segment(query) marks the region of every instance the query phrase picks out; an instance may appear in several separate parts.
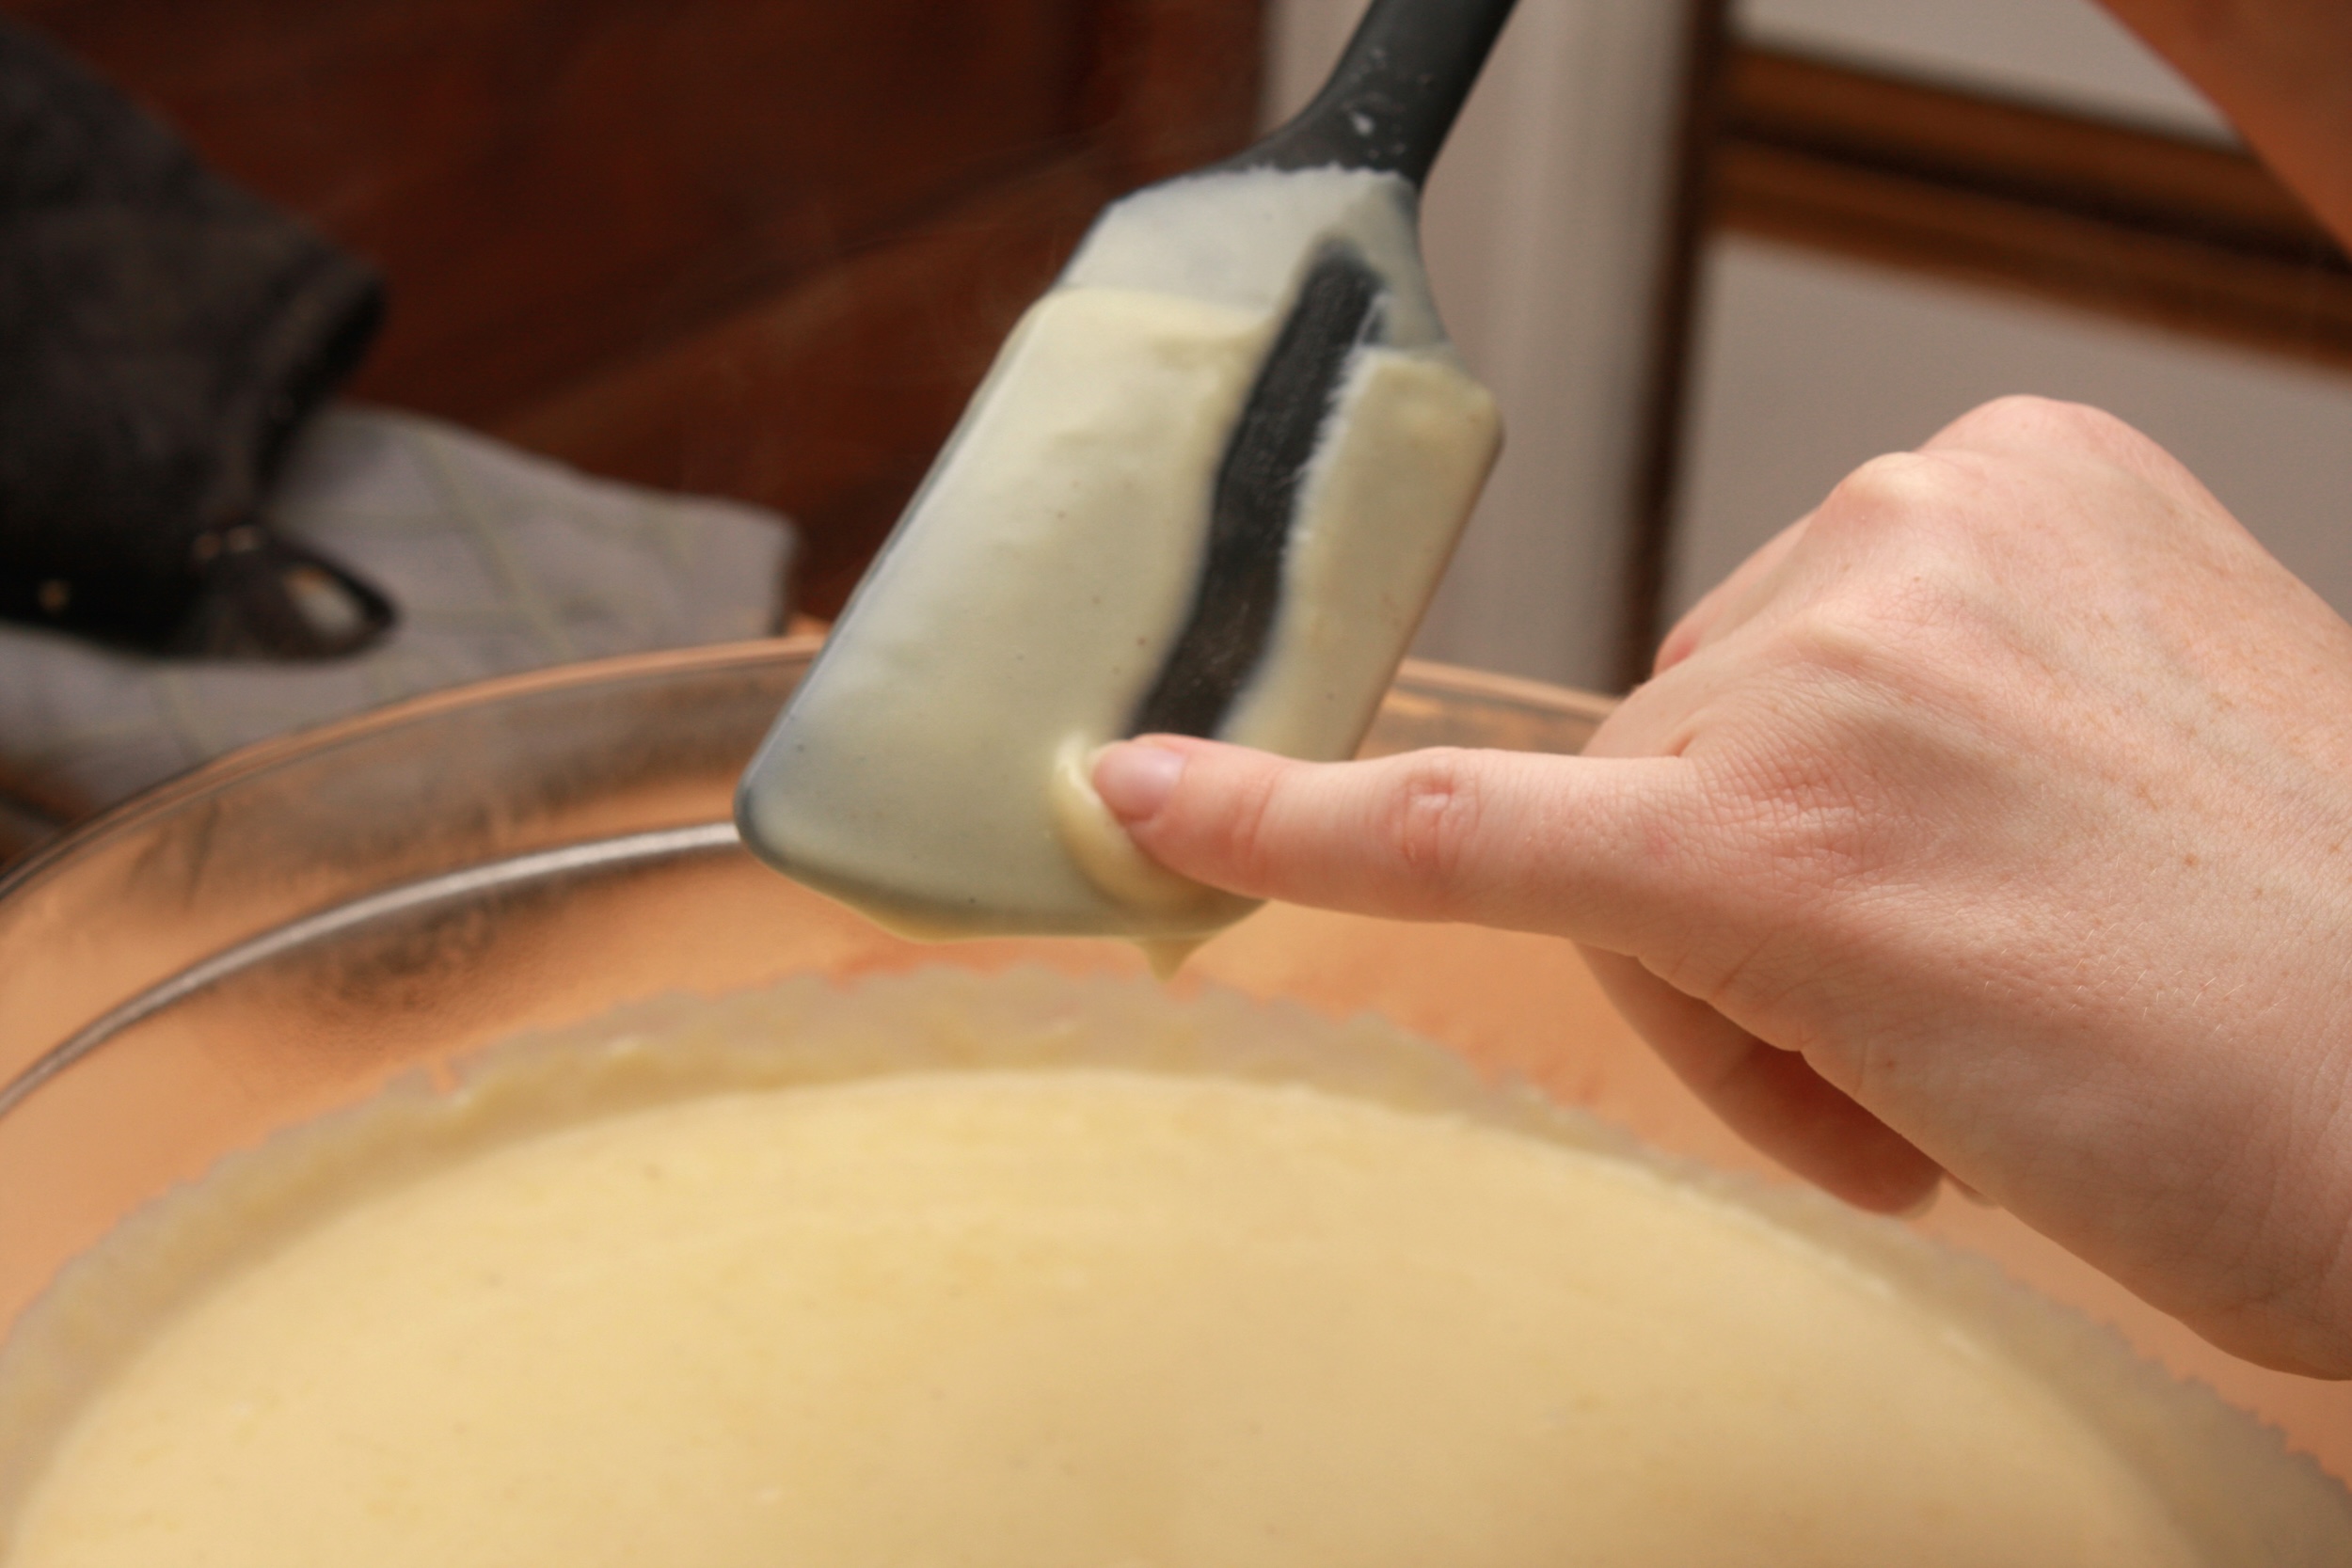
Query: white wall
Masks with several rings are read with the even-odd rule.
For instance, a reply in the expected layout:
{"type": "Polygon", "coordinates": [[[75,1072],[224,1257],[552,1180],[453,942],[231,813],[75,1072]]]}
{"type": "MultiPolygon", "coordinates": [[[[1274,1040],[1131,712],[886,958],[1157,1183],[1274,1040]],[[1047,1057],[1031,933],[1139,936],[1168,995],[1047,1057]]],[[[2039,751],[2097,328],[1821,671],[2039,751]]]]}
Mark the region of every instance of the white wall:
{"type": "MultiPolygon", "coordinates": [[[[1654,237],[1665,194],[1674,62],[1683,7],[1666,0],[1524,0],[1432,182],[1423,232],[1441,308],[1470,365],[1499,392],[1509,426],[1505,455],[1416,649],[1424,655],[1599,688],[1610,681],[1622,581],[1626,483],[1633,442],[1654,237]]],[[[1974,404],[2009,391],[2034,391],[2106,405],[2174,450],[2296,570],[2352,611],[2352,378],[2119,324],[2101,317],[1734,239],[1717,244],[1708,266],[1671,601],[1686,602],[1867,456],[1914,444],[1974,404]]],[[[2192,134],[2220,135],[2219,121],[2192,91],[2088,0],[1741,0],[1740,25],[1756,38],[2192,134]]],[[[1268,119],[1304,102],[1337,52],[1363,0],[1273,0],[1268,119]]]]}
{"type": "Polygon", "coordinates": [[[1678,611],[1784,525],[1810,509],[1846,471],[1875,454],[1914,447],[1957,415],[1998,394],[2030,392],[2093,404],[2133,423],[2183,460],[2268,547],[2344,612],[2352,613],[2352,375],[2142,328],[2081,312],[1739,238],[1716,245],[1706,277],[1695,391],[1670,597],[1678,611]]]}
{"type": "MultiPolygon", "coordinates": [[[[1663,217],[1684,9],[1680,0],[1522,0],[1430,182],[1422,230],[1439,309],[1471,369],[1498,394],[1506,422],[1505,451],[1416,645],[1421,655],[1592,687],[1608,681],[1620,622],[1626,518],[1658,228],[1663,217]]],[[[1301,104],[1320,82],[1362,8],[1362,0],[1277,0],[1271,8],[1269,123],[1301,104]]]]}
{"type": "MultiPolygon", "coordinates": [[[[1915,445],[1966,408],[2005,392],[2031,392],[2091,403],[2133,422],[2178,455],[2289,565],[2344,611],[2352,611],[2352,376],[1992,291],[1976,290],[1748,240],[1719,241],[1708,262],[1669,609],[1678,610],[1867,457],[1915,445]]],[[[1738,16],[1747,36],[2189,134],[2227,135],[2217,116],[2168,67],[2088,0],[1742,0],[1738,16]]]]}

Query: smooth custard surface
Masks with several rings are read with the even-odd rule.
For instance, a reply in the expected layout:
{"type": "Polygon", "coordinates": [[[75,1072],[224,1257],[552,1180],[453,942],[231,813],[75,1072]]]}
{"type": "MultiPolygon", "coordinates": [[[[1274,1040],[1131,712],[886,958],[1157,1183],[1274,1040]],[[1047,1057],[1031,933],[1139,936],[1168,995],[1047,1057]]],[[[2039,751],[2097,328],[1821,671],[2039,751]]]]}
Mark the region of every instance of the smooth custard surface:
{"type": "MultiPolygon", "coordinates": [[[[0,1554],[8,1568],[545,1565],[1152,1568],[1534,1568],[1539,1564],[2178,1564],[2196,1560],[2160,1499],[2059,1397],[1931,1306],[1797,1233],[1642,1163],[1477,1119],[1256,1077],[1042,1059],[787,1085],[714,1072],[700,1092],[581,1095],[576,1115],[533,1114],[342,1196],[172,1306],[86,1401],[45,1461],[0,1554]]],[[[969,1062],[989,1046],[968,1031],[948,1053],[969,1062]]]]}

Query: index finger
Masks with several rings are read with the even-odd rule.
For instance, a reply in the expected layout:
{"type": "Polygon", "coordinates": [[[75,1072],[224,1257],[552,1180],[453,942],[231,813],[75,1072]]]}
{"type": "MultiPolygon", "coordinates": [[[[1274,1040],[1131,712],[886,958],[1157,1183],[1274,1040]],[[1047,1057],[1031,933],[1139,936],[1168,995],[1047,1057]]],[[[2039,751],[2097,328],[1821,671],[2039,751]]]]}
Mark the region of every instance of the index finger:
{"type": "Polygon", "coordinates": [[[1677,826],[1692,795],[1690,769],[1678,757],[1580,758],[1486,751],[1432,750],[1362,762],[1313,765],[1189,736],[1149,736],[1105,748],[1093,771],[1097,790],[1140,847],[1175,872],[1246,895],[1406,920],[1461,920],[1568,936],[1596,946],[1629,952],[1645,926],[1667,915],[1691,886],[1692,858],[1677,826]]]}

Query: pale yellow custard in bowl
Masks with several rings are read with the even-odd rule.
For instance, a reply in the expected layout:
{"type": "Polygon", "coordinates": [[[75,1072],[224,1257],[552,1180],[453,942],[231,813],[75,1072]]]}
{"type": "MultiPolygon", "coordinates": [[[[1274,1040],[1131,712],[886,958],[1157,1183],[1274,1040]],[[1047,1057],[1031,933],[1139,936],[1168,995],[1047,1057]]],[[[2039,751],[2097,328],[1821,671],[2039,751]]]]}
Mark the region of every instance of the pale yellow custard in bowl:
{"type": "Polygon", "coordinates": [[[1004,1568],[1613,1564],[2241,1564],[2352,1560],[2352,1512],[2341,1489],[2249,1418],[2136,1361],[2117,1339],[1892,1225],[1645,1154],[1598,1124],[1482,1081],[1449,1056],[1367,1018],[1347,1025],[1217,992],[1180,1001],[1143,982],[939,971],[843,988],[812,978],[722,1001],[661,1001],[486,1053],[455,1086],[413,1082],[243,1154],[137,1215],[62,1276],[0,1351],[0,1562],[11,1568],[386,1563],[1004,1568]]]}

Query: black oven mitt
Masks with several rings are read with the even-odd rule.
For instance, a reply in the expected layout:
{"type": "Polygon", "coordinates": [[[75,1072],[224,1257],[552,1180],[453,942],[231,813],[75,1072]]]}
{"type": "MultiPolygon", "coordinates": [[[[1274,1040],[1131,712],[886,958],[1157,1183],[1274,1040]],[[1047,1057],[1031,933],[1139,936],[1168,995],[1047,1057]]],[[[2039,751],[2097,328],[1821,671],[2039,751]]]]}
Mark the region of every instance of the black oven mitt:
{"type": "Polygon", "coordinates": [[[0,17],[0,615],[154,652],[207,657],[331,657],[372,643],[395,619],[386,596],[332,562],[273,536],[258,512],[290,436],[358,363],[383,314],[379,276],[298,221],[208,171],[176,135],[40,37],[0,17]]]}

